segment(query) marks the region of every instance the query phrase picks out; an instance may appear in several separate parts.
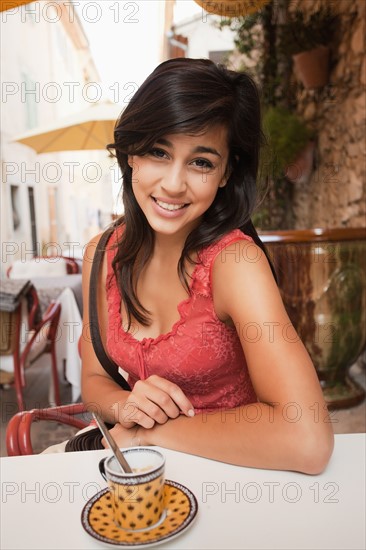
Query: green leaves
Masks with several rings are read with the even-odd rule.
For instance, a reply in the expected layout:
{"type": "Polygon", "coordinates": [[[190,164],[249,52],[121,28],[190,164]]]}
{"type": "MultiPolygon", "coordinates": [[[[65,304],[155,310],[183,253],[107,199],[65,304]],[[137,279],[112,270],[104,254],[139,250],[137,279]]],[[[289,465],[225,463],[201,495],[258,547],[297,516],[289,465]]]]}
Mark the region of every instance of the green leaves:
{"type": "Polygon", "coordinates": [[[338,20],[337,16],[333,14],[329,6],[322,6],[315,12],[307,16],[300,9],[288,14],[287,21],[279,26],[280,46],[281,50],[288,55],[294,55],[300,52],[311,50],[321,45],[328,45],[332,39],[336,29],[336,24],[338,20]]]}
{"type": "Polygon", "coordinates": [[[297,115],[282,107],[269,107],[264,113],[263,122],[263,127],[268,143],[268,145],[263,152],[261,165],[264,174],[274,179],[283,176],[287,166],[293,162],[298,154],[313,136],[313,132],[307,127],[297,115]]]}

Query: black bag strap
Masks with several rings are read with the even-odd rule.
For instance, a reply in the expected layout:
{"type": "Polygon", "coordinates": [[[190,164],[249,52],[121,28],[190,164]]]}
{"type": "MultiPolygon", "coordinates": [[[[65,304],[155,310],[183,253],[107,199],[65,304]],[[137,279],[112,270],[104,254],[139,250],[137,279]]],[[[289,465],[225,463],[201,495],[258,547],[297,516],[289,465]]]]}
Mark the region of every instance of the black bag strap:
{"type": "Polygon", "coordinates": [[[96,248],[92,264],[90,279],[89,294],[89,319],[92,344],[97,357],[102,366],[115,382],[125,390],[130,391],[131,389],[128,383],[118,371],[118,365],[107,356],[100,335],[98,313],[97,306],[98,284],[98,279],[100,268],[106,245],[111,235],[115,229],[115,225],[104,232],[99,241],[96,248]]]}

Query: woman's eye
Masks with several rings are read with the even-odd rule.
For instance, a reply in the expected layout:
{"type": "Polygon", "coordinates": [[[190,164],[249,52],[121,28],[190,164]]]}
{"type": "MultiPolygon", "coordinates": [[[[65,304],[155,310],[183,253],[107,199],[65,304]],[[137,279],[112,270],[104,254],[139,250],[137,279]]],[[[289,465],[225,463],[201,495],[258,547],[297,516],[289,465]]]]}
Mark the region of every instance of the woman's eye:
{"type": "Polygon", "coordinates": [[[158,158],[164,158],[164,157],[166,154],[164,150],[158,148],[154,148],[150,150],[149,153],[151,155],[158,158]]]}
{"type": "Polygon", "coordinates": [[[196,163],[196,166],[200,168],[204,168],[211,169],[213,168],[213,164],[209,161],[205,159],[197,159],[192,162],[196,163]]]}

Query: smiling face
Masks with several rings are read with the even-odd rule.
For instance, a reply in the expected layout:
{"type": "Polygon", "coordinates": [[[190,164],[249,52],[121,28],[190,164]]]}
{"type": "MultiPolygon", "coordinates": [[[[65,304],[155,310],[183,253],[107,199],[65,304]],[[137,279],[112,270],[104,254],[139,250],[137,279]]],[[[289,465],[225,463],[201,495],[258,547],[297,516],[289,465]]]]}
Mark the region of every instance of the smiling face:
{"type": "Polygon", "coordinates": [[[229,152],[227,140],[227,129],[222,125],[213,127],[204,133],[196,136],[184,134],[177,134],[167,135],[156,141],[150,151],[142,156],[128,156],[128,162],[132,169],[132,188],[136,199],[152,229],[158,234],[180,236],[184,239],[199,223],[203,215],[213,202],[219,187],[223,187],[227,181],[226,170],[229,152]]]}

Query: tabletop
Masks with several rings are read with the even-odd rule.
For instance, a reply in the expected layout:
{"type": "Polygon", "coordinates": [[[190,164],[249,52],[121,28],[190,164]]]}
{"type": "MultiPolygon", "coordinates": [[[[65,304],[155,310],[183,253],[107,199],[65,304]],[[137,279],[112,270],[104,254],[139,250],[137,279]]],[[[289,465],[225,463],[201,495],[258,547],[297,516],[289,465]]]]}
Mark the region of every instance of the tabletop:
{"type": "MultiPolygon", "coordinates": [[[[166,478],[183,484],[195,494],[198,502],[198,514],[192,525],[171,542],[166,542],[157,546],[163,550],[170,548],[178,549],[302,549],[310,550],[365,549],[365,434],[335,435],[335,451],[326,469],[321,475],[313,476],[298,473],[239,467],[175,451],[160,449],[166,457],[166,478]]],[[[82,508],[91,497],[106,486],[98,471],[98,461],[111,452],[105,450],[88,452],[1,458],[1,546],[4,550],[17,549],[96,549],[108,546],[93,539],[84,531],[80,520],[82,508]]]]}
{"type": "Polygon", "coordinates": [[[47,290],[57,289],[61,290],[65,288],[69,288],[73,291],[81,316],[82,316],[82,274],[72,274],[70,275],[59,276],[49,277],[32,277],[31,281],[39,294],[47,290]]]}

